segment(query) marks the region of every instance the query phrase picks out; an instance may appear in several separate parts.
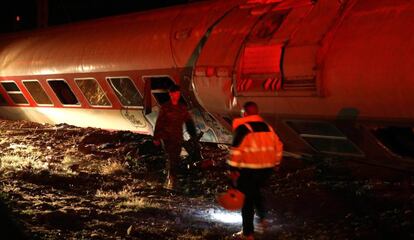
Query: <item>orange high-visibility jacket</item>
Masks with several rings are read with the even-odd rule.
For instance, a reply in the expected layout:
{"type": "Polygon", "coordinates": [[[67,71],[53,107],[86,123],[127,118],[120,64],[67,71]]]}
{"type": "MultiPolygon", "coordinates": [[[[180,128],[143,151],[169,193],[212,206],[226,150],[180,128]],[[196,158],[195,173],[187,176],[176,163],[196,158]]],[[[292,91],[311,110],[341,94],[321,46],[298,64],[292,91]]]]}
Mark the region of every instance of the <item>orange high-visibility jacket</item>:
{"type": "Polygon", "coordinates": [[[235,119],[233,123],[234,138],[231,150],[230,159],[226,162],[231,166],[241,168],[248,168],[255,169],[270,168],[279,165],[282,157],[283,145],[274,131],[271,126],[266,123],[259,115],[251,115],[246,117],[235,119]]]}

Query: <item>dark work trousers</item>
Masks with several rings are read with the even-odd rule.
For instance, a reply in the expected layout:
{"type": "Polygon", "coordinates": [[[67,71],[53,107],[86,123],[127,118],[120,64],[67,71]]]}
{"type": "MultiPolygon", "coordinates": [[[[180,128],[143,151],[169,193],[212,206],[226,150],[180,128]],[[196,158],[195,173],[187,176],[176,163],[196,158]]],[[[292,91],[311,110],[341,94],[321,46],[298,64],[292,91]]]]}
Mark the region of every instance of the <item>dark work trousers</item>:
{"type": "Polygon", "coordinates": [[[261,191],[265,184],[268,179],[273,172],[273,168],[257,169],[252,169],[242,168],[240,171],[240,176],[237,182],[237,188],[245,194],[245,201],[242,209],[243,235],[249,235],[254,233],[254,218],[255,210],[256,208],[256,213],[260,219],[264,219],[266,216],[266,210],[264,205],[262,193],[261,191]]]}
{"type": "Polygon", "coordinates": [[[175,180],[177,176],[177,170],[179,163],[182,143],[181,141],[165,140],[164,143],[164,148],[168,156],[168,158],[166,164],[167,176],[174,179],[175,180]]]}

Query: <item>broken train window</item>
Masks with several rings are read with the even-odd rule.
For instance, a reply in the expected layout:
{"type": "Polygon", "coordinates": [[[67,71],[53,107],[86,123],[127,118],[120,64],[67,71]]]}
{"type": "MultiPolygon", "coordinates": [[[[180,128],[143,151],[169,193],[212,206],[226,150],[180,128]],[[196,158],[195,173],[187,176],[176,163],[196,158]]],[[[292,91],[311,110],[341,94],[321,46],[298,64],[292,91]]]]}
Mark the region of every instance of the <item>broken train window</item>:
{"type": "Polygon", "coordinates": [[[130,78],[126,77],[109,77],[111,78],[107,78],[108,82],[120,101],[122,105],[127,106],[143,106],[143,100],[142,96],[139,92],[130,78]]]}
{"type": "Polygon", "coordinates": [[[110,106],[111,104],[102,88],[100,86],[96,79],[90,78],[86,78],[88,79],[75,79],[75,81],[78,86],[91,106],[110,106]]]}

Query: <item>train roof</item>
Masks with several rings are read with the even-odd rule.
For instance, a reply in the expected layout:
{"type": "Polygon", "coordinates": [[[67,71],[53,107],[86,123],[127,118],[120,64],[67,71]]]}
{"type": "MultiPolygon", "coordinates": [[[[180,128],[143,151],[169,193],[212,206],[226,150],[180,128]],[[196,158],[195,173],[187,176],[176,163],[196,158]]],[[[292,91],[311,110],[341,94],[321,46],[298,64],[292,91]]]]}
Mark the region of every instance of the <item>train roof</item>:
{"type": "Polygon", "coordinates": [[[211,26],[217,21],[228,11],[239,4],[240,0],[224,0],[202,2],[142,12],[72,24],[56,27],[4,36],[0,40],[0,76],[48,75],[53,74],[99,72],[174,68],[187,66],[190,58],[200,41],[211,26]]]}

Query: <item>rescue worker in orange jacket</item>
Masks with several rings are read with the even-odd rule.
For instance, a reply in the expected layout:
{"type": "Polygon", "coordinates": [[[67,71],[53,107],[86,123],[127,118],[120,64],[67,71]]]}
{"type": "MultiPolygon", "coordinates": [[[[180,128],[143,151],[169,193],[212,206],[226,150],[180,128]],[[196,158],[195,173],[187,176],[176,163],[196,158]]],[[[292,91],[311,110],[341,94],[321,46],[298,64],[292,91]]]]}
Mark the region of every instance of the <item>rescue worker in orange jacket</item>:
{"type": "Polygon", "coordinates": [[[161,145],[161,140],[164,148],[168,156],[166,167],[167,171],[167,179],[164,187],[168,189],[172,189],[176,188],[177,168],[180,160],[180,156],[183,139],[183,125],[184,123],[191,138],[196,138],[196,131],[195,124],[188,111],[185,105],[180,102],[181,93],[179,85],[173,85],[169,90],[170,101],[162,105],[155,125],[154,136],[154,145],[161,145]]]}
{"type": "Polygon", "coordinates": [[[241,232],[235,234],[235,236],[239,236],[243,239],[254,239],[254,219],[255,209],[260,221],[261,227],[265,227],[266,221],[266,211],[263,202],[263,198],[261,191],[267,180],[269,178],[275,167],[279,165],[282,157],[283,145],[279,138],[270,125],[268,124],[258,115],[259,111],[257,104],[253,102],[246,102],[243,107],[243,117],[233,120],[233,129],[234,135],[231,150],[230,158],[227,162],[231,167],[234,175],[235,170],[237,173],[237,187],[245,196],[245,200],[241,212],[242,214],[243,228],[241,232]]]}

